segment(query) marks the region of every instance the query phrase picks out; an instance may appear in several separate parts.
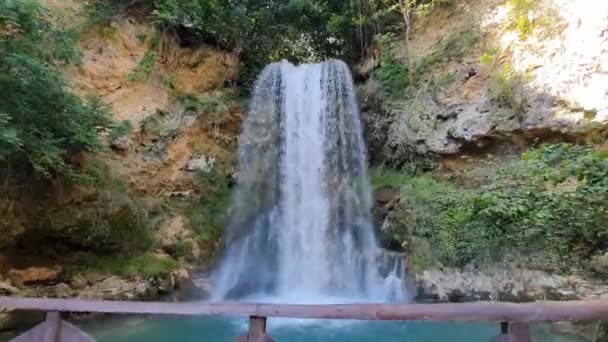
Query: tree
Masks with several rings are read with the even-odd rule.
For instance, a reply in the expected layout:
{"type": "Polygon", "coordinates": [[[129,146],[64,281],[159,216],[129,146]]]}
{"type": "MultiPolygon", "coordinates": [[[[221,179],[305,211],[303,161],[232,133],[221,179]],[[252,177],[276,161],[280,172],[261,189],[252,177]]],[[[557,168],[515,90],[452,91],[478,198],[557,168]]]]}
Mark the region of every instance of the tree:
{"type": "Polygon", "coordinates": [[[22,0],[18,1],[4,0],[0,2],[0,30],[4,39],[0,40],[0,86],[3,90],[0,94],[0,161],[9,167],[2,169],[10,173],[10,168],[24,168],[18,171],[34,170],[37,174],[47,177],[60,175],[77,178],[78,170],[67,162],[67,157],[82,151],[92,151],[99,147],[98,129],[110,125],[107,108],[97,99],[82,100],[67,90],[67,86],[58,68],[61,65],[78,61],[80,55],[75,46],[75,35],[64,28],[58,28],[51,24],[53,14],[34,0],[22,0]]]}

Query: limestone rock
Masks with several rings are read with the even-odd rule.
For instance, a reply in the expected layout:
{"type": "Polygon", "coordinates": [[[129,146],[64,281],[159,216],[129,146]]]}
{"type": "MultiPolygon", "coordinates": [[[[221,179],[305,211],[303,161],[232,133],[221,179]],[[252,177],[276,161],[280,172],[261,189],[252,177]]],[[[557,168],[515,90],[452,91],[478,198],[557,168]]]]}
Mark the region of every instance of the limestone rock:
{"type": "Polygon", "coordinates": [[[46,283],[52,282],[56,280],[60,274],[62,270],[62,268],[58,266],[53,267],[31,267],[24,269],[13,269],[8,272],[8,278],[14,286],[19,287],[23,287],[24,285],[46,283]]]}
{"type": "Polygon", "coordinates": [[[111,148],[117,151],[122,152],[127,152],[133,149],[133,142],[131,138],[127,135],[128,136],[123,136],[118,138],[111,142],[111,148]]]}
{"type": "Polygon", "coordinates": [[[69,285],[68,285],[64,283],[60,283],[56,285],[55,285],[53,291],[54,289],[54,297],[59,298],[67,298],[71,297],[71,292],[72,290],[69,285]]]}
{"type": "Polygon", "coordinates": [[[83,277],[89,285],[93,285],[102,281],[106,278],[106,276],[102,274],[94,272],[85,273],[83,277]]]}
{"type": "Polygon", "coordinates": [[[175,284],[175,288],[178,289],[182,290],[190,288],[193,284],[192,280],[189,273],[189,271],[183,268],[178,270],[171,273],[171,274],[174,279],[175,284]]]}
{"type": "Polygon", "coordinates": [[[19,292],[19,289],[13,286],[9,283],[8,282],[0,281],[0,295],[13,295],[19,292]]]}
{"type": "MultiPolygon", "coordinates": [[[[411,43],[415,51],[431,52],[437,46],[431,37],[445,36],[451,33],[451,29],[463,21],[478,21],[481,34],[493,36],[492,42],[499,45],[493,56],[497,61],[490,66],[480,61],[478,49],[474,49],[461,60],[434,65],[427,74],[442,74],[452,76],[452,81],[442,85],[431,82],[421,82],[411,89],[403,89],[414,93],[407,97],[396,99],[383,98],[383,90],[377,79],[371,77],[360,87],[363,116],[372,157],[400,164],[418,155],[435,154],[446,155],[459,153],[472,147],[484,148],[507,144],[516,146],[529,145],[556,135],[580,135],[583,127],[593,123],[608,124],[608,35],[606,30],[608,19],[608,2],[598,2],[591,6],[583,6],[576,0],[537,0],[539,6],[552,23],[544,28],[536,28],[529,38],[523,39],[512,30],[503,29],[509,25],[508,5],[497,6],[486,1],[454,15],[450,20],[452,25],[431,25],[413,35],[411,43]],[[501,87],[495,86],[502,78],[504,82],[501,87]]],[[[373,68],[379,67],[372,56],[368,64],[373,68]]],[[[413,58],[424,58],[415,53],[413,58]]]]}
{"type": "Polygon", "coordinates": [[[186,170],[191,172],[198,171],[205,173],[209,172],[213,169],[216,160],[213,156],[209,157],[201,156],[191,156],[191,157],[186,166],[186,170]]]}
{"type": "Polygon", "coordinates": [[[591,263],[592,266],[595,271],[602,274],[607,274],[608,272],[608,253],[606,253],[600,256],[596,256],[592,258],[591,263]]]}
{"type": "Polygon", "coordinates": [[[79,274],[79,275],[74,276],[70,281],[70,286],[75,289],[78,290],[85,288],[89,283],[87,279],[82,275],[79,274]]]}
{"type": "Polygon", "coordinates": [[[541,271],[524,269],[499,265],[492,265],[477,269],[471,267],[463,269],[448,268],[426,270],[414,276],[417,288],[417,299],[424,301],[443,302],[457,302],[482,300],[505,301],[560,300],[570,300],[600,298],[608,292],[608,285],[573,276],[569,277],[551,274],[541,271]]]}
{"type": "Polygon", "coordinates": [[[167,245],[172,244],[184,239],[190,235],[190,231],[186,229],[186,225],[187,219],[182,216],[174,216],[168,220],[163,223],[159,228],[157,235],[158,240],[160,241],[161,245],[167,245]]]}
{"type": "Polygon", "coordinates": [[[79,292],[77,296],[80,298],[93,299],[116,300],[146,299],[155,297],[157,295],[157,291],[150,282],[144,279],[125,280],[117,276],[112,276],[106,278],[100,282],[87,287],[79,292]]]}
{"type": "Polygon", "coordinates": [[[197,277],[193,279],[193,285],[199,290],[201,295],[204,297],[208,297],[213,291],[213,283],[210,278],[206,277],[197,277]]]}
{"type": "Polygon", "coordinates": [[[161,294],[167,294],[171,292],[175,289],[176,285],[176,281],[174,275],[171,273],[167,274],[167,275],[160,279],[158,287],[157,286],[158,290],[161,294]]]}

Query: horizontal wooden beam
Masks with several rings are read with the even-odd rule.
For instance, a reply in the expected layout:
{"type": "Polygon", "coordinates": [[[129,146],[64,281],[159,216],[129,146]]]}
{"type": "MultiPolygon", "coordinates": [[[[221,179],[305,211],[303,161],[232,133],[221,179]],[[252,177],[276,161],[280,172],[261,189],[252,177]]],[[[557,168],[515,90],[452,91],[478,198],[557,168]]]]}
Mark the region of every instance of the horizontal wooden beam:
{"type": "Polygon", "coordinates": [[[268,304],[189,302],[185,303],[104,301],[98,301],[75,299],[56,299],[0,297],[0,309],[12,309],[69,312],[89,312],[123,314],[195,315],[276,317],[322,319],[379,320],[473,322],[526,322],[549,321],[577,321],[608,320],[608,300],[573,301],[557,302],[544,301],[522,304],[491,302],[436,304],[347,304],[313,305],[268,304]]]}

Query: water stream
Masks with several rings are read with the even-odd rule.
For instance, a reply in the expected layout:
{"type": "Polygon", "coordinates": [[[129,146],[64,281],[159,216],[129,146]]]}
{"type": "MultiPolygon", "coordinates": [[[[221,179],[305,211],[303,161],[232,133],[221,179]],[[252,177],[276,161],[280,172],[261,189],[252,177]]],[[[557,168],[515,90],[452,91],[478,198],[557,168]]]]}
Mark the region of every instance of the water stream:
{"type": "Polygon", "coordinates": [[[294,66],[288,62],[274,63],[265,68],[257,82],[248,116],[244,124],[239,146],[238,184],[235,195],[231,221],[227,229],[227,246],[217,273],[214,299],[263,297],[272,301],[292,301],[312,303],[355,301],[387,301],[405,299],[399,272],[390,272],[390,277],[379,273],[380,255],[373,229],[371,215],[372,200],[367,171],[367,156],[352,78],[347,64],[333,60],[322,63],[294,66]]]}

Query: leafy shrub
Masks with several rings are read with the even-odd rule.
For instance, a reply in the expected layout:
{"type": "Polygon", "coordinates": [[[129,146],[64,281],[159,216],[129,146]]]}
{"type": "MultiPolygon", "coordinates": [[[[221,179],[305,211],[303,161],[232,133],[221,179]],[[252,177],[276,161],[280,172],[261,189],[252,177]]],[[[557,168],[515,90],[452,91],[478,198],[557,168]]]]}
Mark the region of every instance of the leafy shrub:
{"type": "Polygon", "coordinates": [[[77,179],[79,171],[66,161],[66,157],[81,152],[95,151],[100,145],[97,130],[108,126],[110,122],[107,107],[94,97],[84,101],[67,91],[67,86],[57,66],[63,63],[72,63],[78,61],[80,54],[74,47],[75,36],[73,32],[51,24],[52,15],[35,0],[1,1],[0,6],[0,27],[12,27],[11,33],[0,41],[0,88],[4,89],[0,96],[0,160],[10,160],[11,164],[24,167],[46,177],[61,175],[77,179]]]}
{"type": "Polygon", "coordinates": [[[203,121],[207,124],[218,124],[230,117],[230,112],[233,107],[238,101],[238,97],[236,93],[231,91],[224,91],[215,93],[198,96],[187,95],[179,97],[178,101],[183,105],[186,110],[195,112],[198,115],[205,115],[205,120],[203,121]]]}
{"type": "Polygon", "coordinates": [[[452,33],[439,43],[438,49],[434,52],[437,56],[437,60],[444,61],[456,60],[460,59],[468,53],[470,49],[478,43],[480,39],[480,35],[479,31],[471,29],[464,29],[452,33]]]}
{"type": "Polygon", "coordinates": [[[168,258],[162,258],[150,253],[146,253],[129,257],[121,256],[98,256],[88,255],[80,259],[75,266],[67,270],[68,275],[83,272],[96,272],[101,274],[116,275],[126,278],[133,278],[138,276],[146,278],[154,278],[163,276],[179,268],[180,266],[179,262],[174,259],[168,258]]]}
{"type": "Polygon", "coordinates": [[[116,253],[130,255],[147,250],[152,246],[153,238],[150,222],[146,213],[123,194],[112,194],[108,193],[106,198],[97,203],[92,203],[79,208],[65,207],[61,208],[49,215],[51,230],[47,233],[53,238],[68,242],[70,245],[101,253],[116,253]]]}
{"type": "Polygon", "coordinates": [[[531,34],[534,29],[534,23],[530,17],[530,13],[538,7],[538,2],[534,0],[509,0],[509,7],[510,5],[509,15],[508,20],[509,18],[508,28],[514,29],[519,33],[520,39],[524,40],[531,34]]]}
{"type": "Polygon", "coordinates": [[[521,74],[513,70],[511,65],[507,64],[492,71],[490,75],[490,98],[502,107],[522,112],[524,108],[522,89],[524,81],[521,74]]]}
{"type": "Polygon", "coordinates": [[[131,123],[127,120],[124,120],[119,123],[118,123],[111,125],[110,138],[111,141],[116,141],[116,140],[128,135],[132,132],[133,128],[131,123]]]}
{"type": "Polygon", "coordinates": [[[564,22],[557,9],[549,4],[543,4],[541,10],[541,2],[533,0],[508,0],[509,7],[510,7],[507,20],[507,28],[515,31],[519,34],[519,38],[523,40],[527,39],[532,33],[538,33],[542,36],[551,36],[561,31],[564,26],[564,22]]]}
{"type": "Polygon", "coordinates": [[[429,81],[435,85],[442,86],[450,83],[449,78],[436,80],[433,78],[432,71],[437,65],[462,58],[469,50],[479,42],[480,36],[478,31],[470,29],[465,29],[451,34],[444,39],[437,43],[432,52],[413,60],[410,66],[412,70],[408,70],[408,66],[404,63],[396,59],[393,52],[396,38],[393,34],[387,34],[382,37],[383,53],[381,62],[379,68],[375,69],[374,76],[379,80],[385,94],[394,99],[405,96],[407,99],[407,94],[414,93],[407,91],[408,87],[419,88],[422,83],[429,81]]]}
{"type": "Polygon", "coordinates": [[[525,153],[520,161],[511,165],[497,175],[494,183],[477,190],[462,189],[426,175],[401,180],[406,203],[402,203],[399,219],[390,233],[396,238],[406,242],[416,238],[424,238],[432,247],[436,259],[447,265],[463,265],[469,262],[500,258],[509,253],[521,253],[531,255],[542,253],[544,268],[560,272],[576,269],[589,270],[589,260],[608,251],[606,217],[608,213],[608,160],[604,158],[591,147],[558,144],[544,146],[525,153]]]}
{"type": "Polygon", "coordinates": [[[376,78],[380,81],[384,93],[390,97],[396,98],[403,94],[408,85],[408,71],[406,66],[398,61],[390,54],[384,54],[380,66],[375,73],[376,78]]]}
{"type": "Polygon", "coordinates": [[[168,245],[163,248],[168,254],[175,258],[188,257],[192,255],[192,244],[188,241],[179,241],[168,245]]]}
{"type": "Polygon", "coordinates": [[[234,52],[244,59],[249,69],[244,72],[250,72],[271,60],[279,60],[283,58],[291,58],[297,61],[316,60],[331,56],[351,56],[355,54],[353,50],[360,46],[354,39],[355,27],[366,22],[353,14],[351,4],[341,1],[300,0],[296,1],[254,0],[237,1],[227,0],[157,0],[154,5],[153,16],[160,24],[180,27],[196,34],[205,41],[234,52]]]}
{"type": "Polygon", "coordinates": [[[215,166],[209,173],[200,173],[198,179],[203,191],[198,203],[192,204],[189,211],[190,222],[195,228],[198,235],[198,240],[202,253],[202,258],[207,261],[211,260],[218,246],[222,231],[228,217],[231,195],[229,180],[225,172],[221,170],[219,166],[215,166]]]}
{"type": "Polygon", "coordinates": [[[156,61],[157,55],[151,48],[144,56],[140,62],[136,70],[129,75],[129,80],[134,81],[144,81],[148,79],[153,70],[156,61]]]}

